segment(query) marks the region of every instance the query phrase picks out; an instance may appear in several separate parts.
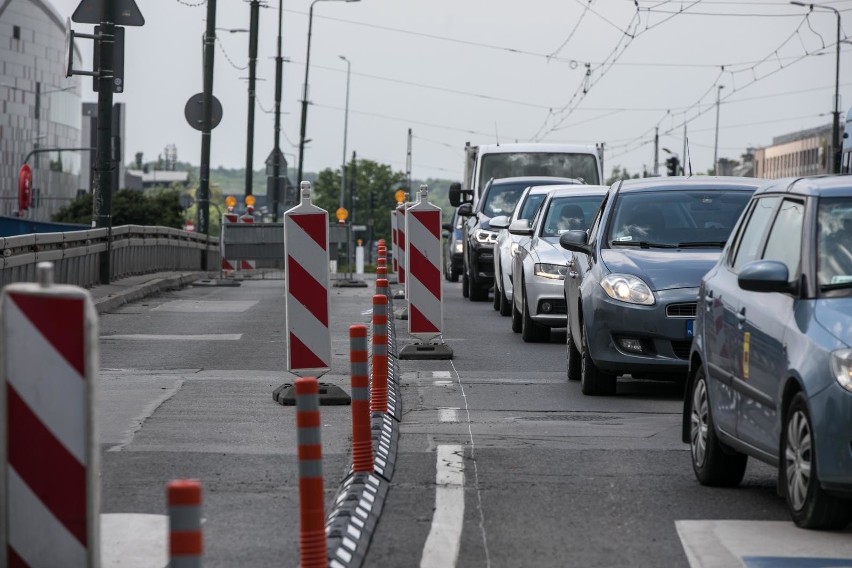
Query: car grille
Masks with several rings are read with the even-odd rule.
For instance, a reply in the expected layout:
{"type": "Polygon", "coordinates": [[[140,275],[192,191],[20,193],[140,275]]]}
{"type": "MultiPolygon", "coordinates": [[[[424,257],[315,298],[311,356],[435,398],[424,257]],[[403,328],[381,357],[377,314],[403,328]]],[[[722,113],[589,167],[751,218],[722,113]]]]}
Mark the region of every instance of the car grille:
{"type": "Polygon", "coordinates": [[[696,317],[697,307],[697,303],[693,302],[689,303],[671,304],[666,307],[666,313],[667,317],[676,318],[692,318],[696,317]]]}
{"type": "Polygon", "coordinates": [[[676,357],[686,360],[689,358],[692,342],[691,340],[679,340],[675,341],[671,341],[673,351],[676,357]]]}

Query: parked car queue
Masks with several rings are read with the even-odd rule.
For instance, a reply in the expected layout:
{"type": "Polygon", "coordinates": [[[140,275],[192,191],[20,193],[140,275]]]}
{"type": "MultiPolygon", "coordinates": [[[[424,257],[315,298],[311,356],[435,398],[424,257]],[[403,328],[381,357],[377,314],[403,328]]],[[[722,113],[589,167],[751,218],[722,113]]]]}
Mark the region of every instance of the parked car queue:
{"type": "MultiPolygon", "coordinates": [[[[512,281],[511,326],[527,341],[546,340],[551,327],[566,327],[567,373],[569,380],[579,380],[584,395],[615,395],[618,376],[684,381],[683,441],[689,444],[692,467],[699,483],[714,486],[739,485],[749,456],[777,467],[779,488],[798,527],[842,530],[852,519],[852,176],[828,176],[765,182],[751,178],[655,178],[621,181],[608,188],[598,188],[598,205],[589,212],[577,207],[571,222],[568,208],[559,207],[563,225],[555,224],[557,196],[567,205],[571,192],[595,194],[591,185],[551,187],[530,220],[515,212],[491,226],[521,238],[508,241],[513,267],[504,274],[512,281]],[[563,298],[528,298],[529,274],[562,284],[563,298]],[[564,319],[554,317],[563,305],[564,319]]],[[[494,307],[499,310],[506,294],[504,284],[496,284],[494,307]]]]}

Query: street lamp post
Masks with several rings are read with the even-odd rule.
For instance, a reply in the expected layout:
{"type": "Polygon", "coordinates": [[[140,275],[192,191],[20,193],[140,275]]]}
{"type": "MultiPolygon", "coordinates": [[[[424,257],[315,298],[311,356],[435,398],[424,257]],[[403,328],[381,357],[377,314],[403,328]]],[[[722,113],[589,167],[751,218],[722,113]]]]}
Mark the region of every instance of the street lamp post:
{"type": "Polygon", "coordinates": [[[253,160],[256,84],[256,68],[258,48],[259,0],[251,0],[250,5],[249,63],[247,133],[245,186],[245,196],[252,195],[253,191],[253,160]]]}
{"type": "Polygon", "coordinates": [[[304,147],[306,142],[306,130],[308,99],[308,81],[310,65],[310,54],[312,31],[312,22],[314,5],[318,2],[323,1],[334,1],[357,2],[361,0],[313,0],[309,9],[309,15],[307,41],[305,68],[305,77],[303,85],[301,112],[299,150],[297,175],[296,184],[301,183],[303,174],[304,147]]]}
{"type": "Polygon", "coordinates": [[[280,142],[281,120],[282,77],[283,71],[282,40],[283,0],[279,0],[278,28],[275,67],[274,137],[273,160],[273,170],[272,175],[273,179],[272,190],[272,195],[267,195],[267,202],[271,197],[273,209],[272,221],[278,223],[278,216],[279,202],[283,197],[279,194],[280,162],[280,142]]]}
{"type": "Polygon", "coordinates": [[[341,209],[344,205],[344,196],[346,177],[346,156],[347,146],[348,124],[349,98],[351,63],[345,56],[339,55],[340,59],[346,62],[347,66],[346,94],[345,103],[344,125],[343,140],[343,154],[341,170],[341,180],[339,200],[341,209]]]}
{"type": "Polygon", "coordinates": [[[793,0],[789,3],[799,6],[806,7],[811,11],[815,9],[821,9],[835,12],[837,23],[836,64],[833,120],[832,129],[832,160],[830,173],[840,173],[840,168],[842,145],[839,128],[840,118],[840,100],[839,87],[840,65],[841,25],[841,16],[840,11],[831,6],[821,4],[807,3],[793,0]]]}
{"type": "Polygon", "coordinates": [[[720,100],[720,95],[721,91],[724,87],[724,85],[718,85],[717,89],[716,110],[715,140],[714,145],[714,175],[719,176],[718,148],[719,132],[719,122],[720,100]]]}

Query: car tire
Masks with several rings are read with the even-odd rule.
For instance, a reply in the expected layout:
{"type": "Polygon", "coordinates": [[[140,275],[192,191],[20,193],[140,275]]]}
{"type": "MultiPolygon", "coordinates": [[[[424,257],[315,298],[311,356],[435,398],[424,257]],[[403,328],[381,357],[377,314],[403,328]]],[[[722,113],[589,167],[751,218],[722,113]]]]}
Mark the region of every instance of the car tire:
{"type": "Polygon", "coordinates": [[[508,298],[505,293],[505,283],[501,287],[500,293],[499,306],[499,312],[501,316],[510,316],[512,312],[512,306],[511,302],[508,298]]]}
{"type": "Polygon", "coordinates": [[[810,529],[841,530],[852,521],[852,501],[830,495],[821,488],[817,466],[817,449],[814,444],[812,423],[805,395],[800,392],[792,398],[785,414],[782,434],[779,473],[790,513],[797,527],[810,529]]]}
{"type": "Polygon", "coordinates": [[[617,377],[613,374],[603,372],[597,367],[591,358],[588,346],[586,329],[582,323],[581,347],[580,356],[580,365],[581,369],[580,374],[581,390],[584,395],[599,396],[608,396],[616,394],[617,377]]]}
{"type": "Polygon", "coordinates": [[[740,484],[745,474],[748,459],[746,455],[735,451],[721,443],[716,434],[709,397],[704,367],[700,365],[696,370],[691,392],[686,395],[691,397],[690,416],[690,441],[691,459],[694,473],[698,481],[703,485],[719,487],[734,487],[740,484]]]}
{"type": "Polygon", "coordinates": [[[566,333],[567,337],[566,341],[567,345],[567,377],[569,381],[579,381],[581,378],[581,355],[574,342],[570,329],[570,321],[569,321],[566,333]]]}
{"type": "Polygon", "coordinates": [[[450,267],[450,272],[448,278],[449,281],[454,283],[459,281],[459,273],[451,268],[450,267]]]}
{"type": "Polygon", "coordinates": [[[495,311],[499,311],[500,307],[500,301],[498,288],[496,278],[495,283],[493,289],[493,307],[495,311]]]}
{"type": "Polygon", "coordinates": [[[467,273],[466,272],[462,274],[462,295],[465,299],[469,297],[470,283],[468,279],[467,273]]]}
{"type": "Polygon", "coordinates": [[[522,327],[521,332],[523,341],[530,343],[535,343],[548,341],[550,337],[550,328],[538,324],[531,319],[525,289],[524,287],[522,298],[522,327]]]}
{"type": "MultiPolygon", "coordinates": [[[[517,309],[513,300],[511,307],[511,327],[512,331],[516,333],[520,333],[522,329],[522,314],[517,309]]],[[[516,294],[517,296],[517,289],[516,294]]]]}
{"type": "Polygon", "coordinates": [[[473,302],[478,302],[487,301],[488,297],[488,288],[483,288],[477,284],[472,272],[469,272],[468,276],[469,286],[469,299],[473,302]]]}

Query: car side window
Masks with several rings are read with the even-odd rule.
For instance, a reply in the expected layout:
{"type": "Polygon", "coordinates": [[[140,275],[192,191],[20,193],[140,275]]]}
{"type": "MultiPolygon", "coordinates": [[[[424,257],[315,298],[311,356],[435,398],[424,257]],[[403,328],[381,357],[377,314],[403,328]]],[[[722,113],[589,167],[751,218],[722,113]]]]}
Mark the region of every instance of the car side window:
{"type": "Polygon", "coordinates": [[[776,260],[786,264],[790,278],[794,278],[798,275],[800,270],[802,231],[804,219],[804,203],[797,200],[785,199],[781,204],[770,231],[765,250],[762,259],[767,260],[776,260]]]}
{"type": "Polygon", "coordinates": [[[609,195],[604,197],[604,198],[590,226],[588,234],[587,242],[590,243],[594,242],[596,238],[599,231],[602,217],[603,211],[607,203],[609,195]]]}
{"type": "Polygon", "coordinates": [[[732,269],[737,272],[746,264],[751,261],[760,258],[762,244],[773,213],[780,198],[773,196],[758,199],[753,207],[749,218],[737,244],[732,269]]]}

